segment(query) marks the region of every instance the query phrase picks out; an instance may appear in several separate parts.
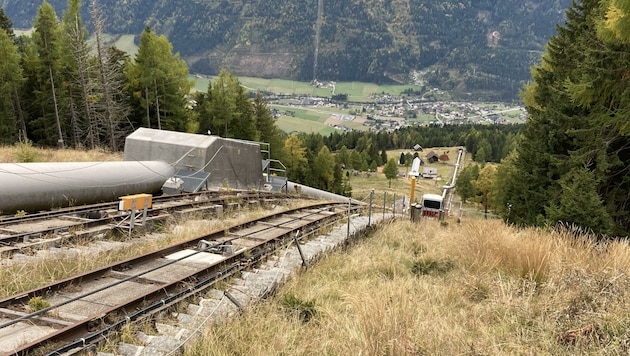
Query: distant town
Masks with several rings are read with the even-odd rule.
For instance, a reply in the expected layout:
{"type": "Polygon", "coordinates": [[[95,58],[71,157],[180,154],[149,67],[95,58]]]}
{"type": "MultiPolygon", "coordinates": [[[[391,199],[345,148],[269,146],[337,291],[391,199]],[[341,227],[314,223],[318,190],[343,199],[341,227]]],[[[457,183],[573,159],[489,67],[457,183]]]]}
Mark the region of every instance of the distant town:
{"type": "MultiPolygon", "coordinates": [[[[410,126],[435,126],[473,124],[514,124],[525,123],[527,119],[527,114],[524,106],[501,103],[483,103],[428,100],[426,93],[422,95],[397,97],[384,93],[371,95],[372,102],[354,102],[323,97],[283,94],[272,94],[267,97],[272,107],[276,118],[281,116],[298,117],[295,110],[315,112],[321,115],[328,115],[324,120],[325,125],[344,132],[356,130],[385,131],[391,131],[410,126]]],[[[445,93],[438,89],[431,89],[432,99],[445,93]]]]}

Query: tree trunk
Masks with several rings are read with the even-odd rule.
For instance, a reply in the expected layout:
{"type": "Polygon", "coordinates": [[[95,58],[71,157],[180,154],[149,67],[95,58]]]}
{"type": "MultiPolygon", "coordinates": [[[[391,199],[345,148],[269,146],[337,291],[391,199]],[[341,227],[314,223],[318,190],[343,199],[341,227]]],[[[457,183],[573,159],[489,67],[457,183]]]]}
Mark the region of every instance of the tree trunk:
{"type": "Polygon", "coordinates": [[[59,138],[58,143],[61,149],[65,147],[64,142],[61,125],[58,106],[54,81],[52,68],[53,67],[49,66],[49,77],[51,82],[52,96],[54,107],[56,122],[59,138]]]}

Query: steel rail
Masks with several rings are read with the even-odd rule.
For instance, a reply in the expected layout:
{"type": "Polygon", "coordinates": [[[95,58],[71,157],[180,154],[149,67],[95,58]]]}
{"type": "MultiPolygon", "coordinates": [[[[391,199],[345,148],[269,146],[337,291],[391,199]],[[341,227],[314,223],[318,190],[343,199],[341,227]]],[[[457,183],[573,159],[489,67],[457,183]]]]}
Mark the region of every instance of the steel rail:
{"type": "MultiPolygon", "coordinates": [[[[45,297],[60,291],[69,286],[99,278],[111,272],[122,271],[129,265],[137,266],[148,262],[197,245],[200,241],[216,241],[220,244],[239,239],[246,239],[252,235],[266,231],[270,232],[275,231],[271,237],[261,240],[248,248],[241,250],[222,261],[172,282],[157,285],[145,294],[137,296],[122,303],[84,318],[79,322],[61,329],[43,338],[31,342],[10,353],[17,355],[25,355],[51,339],[57,341],[70,339],[79,335],[84,335],[72,344],[75,348],[77,342],[86,342],[87,338],[99,338],[96,333],[88,333],[95,324],[101,324],[107,317],[123,310],[134,310],[148,300],[154,300],[150,310],[169,305],[175,296],[196,293],[196,288],[177,289],[183,282],[202,280],[198,285],[203,286],[229,275],[228,271],[235,271],[250,266],[263,256],[276,250],[276,243],[285,244],[292,241],[291,235],[298,229],[315,230],[328,220],[341,218],[347,208],[347,204],[314,203],[306,207],[298,208],[252,220],[232,227],[227,230],[210,233],[164,249],[121,262],[49,285],[26,292],[0,301],[0,308],[8,309],[12,306],[22,306],[36,296],[45,297]],[[238,234],[257,224],[261,227],[249,233],[238,234]],[[287,216],[311,210],[311,212],[291,218],[287,216]],[[226,239],[225,233],[230,231],[233,236],[226,239]],[[327,214],[322,212],[337,209],[327,214]],[[289,226],[299,221],[298,226],[289,226]],[[274,222],[282,217],[285,219],[274,222]]],[[[0,325],[0,329],[13,325],[21,321],[28,320],[35,322],[45,313],[63,305],[57,304],[30,314],[19,317],[0,325]]],[[[109,286],[108,288],[128,281],[140,279],[144,275],[155,270],[151,269],[140,274],[131,275],[109,286]]],[[[171,261],[160,267],[160,269],[192,256],[186,255],[180,259],[171,261]]],[[[216,248],[216,243],[194,253],[198,254],[216,248]]],[[[124,319],[139,318],[141,314],[126,314],[124,319]]],[[[107,325],[101,333],[110,331],[111,325],[107,325]]],[[[86,295],[76,296],[75,300],[84,299],[86,295]]],[[[90,294],[97,293],[101,290],[93,290],[90,294]]],[[[120,325],[120,320],[113,325],[120,325]]]]}
{"type": "MultiPolygon", "coordinates": [[[[155,197],[153,201],[156,206],[148,211],[149,216],[155,217],[162,211],[174,211],[185,208],[202,206],[206,204],[219,203],[225,207],[228,200],[237,198],[243,200],[272,198],[281,199],[285,199],[289,197],[286,193],[269,193],[263,194],[250,192],[221,194],[217,193],[210,193],[211,197],[201,200],[194,199],[200,196],[207,196],[209,192],[205,194],[194,194],[168,195],[155,197]],[[161,207],[160,204],[180,201],[180,203],[161,207]]],[[[36,231],[22,232],[0,237],[0,245],[7,246],[11,246],[33,236],[43,236],[60,231],[66,231],[70,229],[85,229],[100,225],[115,224],[121,220],[124,216],[117,215],[91,219],[60,227],[50,227],[36,231]]],[[[101,211],[106,207],[111,210],[117,209],[119,203],[103,203],[77,208],[74,213],[78,212],[87,213],[97,211],[101,211]]],[[[59,217],[68,216],[67,212],[56,211],[49,214],[40,215],[36,218],[30,219],[12,219],[14,224],[37,220],[49,219],[55,217],[59,217]]]]}

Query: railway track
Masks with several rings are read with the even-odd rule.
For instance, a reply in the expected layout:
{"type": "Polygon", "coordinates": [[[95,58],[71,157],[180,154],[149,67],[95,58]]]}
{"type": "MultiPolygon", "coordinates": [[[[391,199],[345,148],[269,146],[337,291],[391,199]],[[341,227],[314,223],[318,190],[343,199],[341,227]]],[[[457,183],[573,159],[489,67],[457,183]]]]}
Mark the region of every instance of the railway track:
{"type": "Polygon", "coordinates": [[[0,353],[16,355],[73,352],[86,349],[129,322],[147,318],[207,289],[215,283],[254,266],[281,247],[295,241],[298,237],[305,238],[337,222],[349,211],[364,208],[346,204],[318,202],[305,207],[298,208],[246,222],[221,231],[217,231],[173,246],[14,296],[0,301],[0,353]]]}
{"type": "MultiPolygon", "coordinates": [[[[130,214],[118,211],[118,202],[110,202],[21,215],[0,217],[0,256],[8,257],[15,253],[26,249],[30,250],[53,244],[60,244],[68,239],[101,234],[115,229],[130,214]]],[[[235,206],[248,205],[254,203],[261,204],[268,202],[289,199],[288,195],[282,193],[264,192],[203,192],[186,194],[157,196],[153,198],[153,207],[147,211],[147,217],[150,221],[165,220],[173,214],[213,213],[219,215],[235,206]]]]}

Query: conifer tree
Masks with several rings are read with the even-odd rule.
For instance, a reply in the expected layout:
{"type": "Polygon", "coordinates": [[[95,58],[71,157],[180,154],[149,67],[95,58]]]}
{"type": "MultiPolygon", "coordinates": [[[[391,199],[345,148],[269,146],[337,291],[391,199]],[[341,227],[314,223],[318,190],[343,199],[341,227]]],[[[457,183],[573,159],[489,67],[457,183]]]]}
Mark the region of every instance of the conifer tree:
{"type": "Polygon", "coordinates": [[[330,151],[327,146],[323,146],[318,153],[314,160],[312,171],[312,175],[311,186],[331,192],[333,191],[333,183],[336,166],[335,161],[330,151]]]}
{"type": "Polygon", "coordinates": [[[606,210],[600,197],[597,191],[597,182],[593,172],[584,167],[576,169],[562,177],[559,182],[562,189],[562,194],[555,204],[546,207],[546,215],[548,224],[553,225],[557,223],[586,227],[599,234],[606,234],[610,232],[613,225],[612,219],[606,210]]]}
{"type": "Polygon", "coordinates": [[[461,198],[463,203],[466,203],[468,199],[473,198],[476,194],[475,188],[473,183],[479,176],[479,172],[480,170],[478,164],[471,164],[462,169],[458,175],[456,181],[456,191],[461,198]]]}
{"type": "Polygon", "coordinates": [[[65,142],[62,122],[61,103],[65,95],[61,87],[60,70],[59,29],[58,19],[54,9],[48,2],[44,0],[38,11],[34,26],[35,30],[33,36],[40,64],[38,72],[40,87],[35,92],[38,107],[41,111],[39,117],[32,121],[38,140],[51,145],[54,141],[59,147],[65,147],[65,142]]]}
{"type": "Polygon", "coordinates": [[[5,15],[4,9],[0,7],[0,29],[4,30],[7,34],[11,40],[14,40],[15,36],[13,29],[13,25],[12,22],[9,17],[5,15]]]}
{"type": "Polygon", "coordinates": [[[142,112],[136,111],[134,121],[148,127],[179,131],[186,130],[190,118],[188,110],[188,96],[193,83],[188,78],[188,68],[186,64],[180,57],[178,53],[173,53],[172,45],[164,35],[159,36],[146,27],[140,37],[140,42],[137,55],[134,62],[128,65],[127,70],[128,85],[132,96],[132,103],[141,108],[142,112]]]}
{"type": "Polygon", "coordinates": [[[22,74],[22,70],[19,64],[19,56],[16,45],[5,31],[0,31],[0,53],[3,53],[3,59],[0,63],[0,143],[7,144],[12,144],[18,140],[17,136],[18,130],[22,128],[22,124],[18,121],[20,109],[15,106],[18,103],[17,90],[20,87],[23,80],[22,74]]]}
{"type": "Polygon", "coordinates": [[[388,180],[388,185],[391,189],[391,181],[398,176],[398,166],[396,162],[396,159],[392,158],[390,158],[385,165],[383,169],[383,172],[388,180]]]}
{"type": "Polygon", "coordinates": [[[306,178],[308,161],[306,157],[306,149],[297,135],[290,135],[285,142],[285,150],[287,154],[287,159],[283,162],[287,168],[287,175],[289,180],[300,183],[304,182],[306,178]]]}
{"type": "Polygon", "coordinates": [[[259,139],[262,142],[269,143],[271,152],[271,158],[283,161],[286,156],[284,148],[284,139],[276,124],[267,104],[261,93],[257,93],[252,103],[254,119],[258,133],[259,139]]]}
{"type": "Polygon", "coordinates": [[[573,220],[577,215],[565,194],[572,192],[582,196],[574,197],[584,205],[579,208],[586,212],[593,212],[597,217],[593,219],[576,219],[578,224],[598,232],[625,235],[630,231],[630,189],[630,142],[627,131],[629,110],[628,77],[624,74],[630,63],[627,54],[630,47],[618,39],[604,38],[601,24],[606,24],[606,9],[596,0],[583,0],[569,8],[565,25],[558,28],[558,34],[550,39],[540,65],[532,68],[533,81],[521,94],[530,115],[515,156],[499,174],[501,206],[511,207],[503,213],[509,213],[509,220],[520,224],[534,224],[553,223],[558,219],[573,220]],[[613,224],[608,224],[608,216],[612,218],[613,224]],[[584,183],[587,178],[592,180],[591,184],[584,183]],[[600,213],[603,205],[606,213],[600,213]]]}
{"type": "Polygon", "coordinates": [[[102,16],[102,12],[96,0],[91,0],[90,8],[93,23],[96,52],[96,59],[98,67],[98,87],[99,99],[96,105],[98,107],[97,120],[98,126],[103,128],[102,135],[112,151],[117,151],[120,146],[119,141],[124,140],[127,134],[135,128],[128,120],[129,110],[128,106],[129,100],[124,91],[125,78],[124,67],[127,55],[113,46],[105,47],[103,38],[105,22],[102,16]]]}
{"type": "Polygon", "coordinates": [[[71,120],[70,127],[75,147],[85,147],[94,148],[100,145],[96,120],[96,109],[93,101],[95,86],[94,75],[96,71],[90,53],[91,49],[87,42],[88,32],[84,26],[80,14],[81,0],[68,0],[67,8],[63,15],[61,26],[60,47],[62,51],[61,59],[63,66],[64,87],[69,91],[69,110],[71,120]]]}

